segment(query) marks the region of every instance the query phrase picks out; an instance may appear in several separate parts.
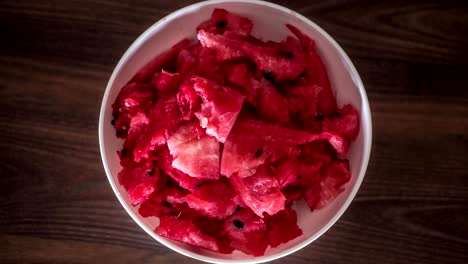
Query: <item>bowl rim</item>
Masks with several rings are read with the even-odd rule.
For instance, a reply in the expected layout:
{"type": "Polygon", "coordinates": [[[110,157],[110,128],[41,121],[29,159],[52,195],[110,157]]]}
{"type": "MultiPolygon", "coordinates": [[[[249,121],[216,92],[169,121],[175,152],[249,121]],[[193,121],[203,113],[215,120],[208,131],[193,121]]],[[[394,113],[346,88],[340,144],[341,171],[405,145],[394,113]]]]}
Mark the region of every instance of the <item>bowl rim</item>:
{"type": "Polygon", "coordinates": [[[275,260],[293,253],[305,247],[323,235],[330,227],[334,225],[347,209],[357,193],[364,178],[369,162],[372,144],[372,123],[370,107],[365,89],[361,79],[355,67],[345,52],[333,38],[319,26],[304,16],[290,9],[277,4],[258,0],[209,0],[189,5],[175,11],[162,18],[147,29],[135,40],[125,52],[114,69],[106,87],[105,91],[101,104],[99,122],[99,145],[103,166],[110,185],[120,203],[133,220],[147,233],[157,241],[170,249],[183,255],[191,258],[211,263],[261,263],[275,260]],[[104,144],[104,115],[108,102],[110,91],[113,84],[123,65],[128,61],[128,57],[136,51],[150,34],[154,30],[164,25],[166,21],[172,20],[183,14],[207,5],[226,3],[226,2],[237,3],[246,3],[250,4],[263,5],[291,15],[318,31],[337,51],[343,60],[355,82],[360,95],[362,104],[361,107],[362,120],[366,120],[366,122],[362,122],[361,126],[368,136],[364,138],[364,152],[359,175],[356,182],[347,199],[332,218],[318,231],[310,237],[301,243],[277,253],[268,256],[254,257],[250,259],[236,260],[228,260],[205,256],[195,253],[189,251],[167,242],[157,235],[144,223],[140,220],[138,215],[132,211],[129,204],[126,203],[122,195],[119,191],[110,171],[104,144]]]}

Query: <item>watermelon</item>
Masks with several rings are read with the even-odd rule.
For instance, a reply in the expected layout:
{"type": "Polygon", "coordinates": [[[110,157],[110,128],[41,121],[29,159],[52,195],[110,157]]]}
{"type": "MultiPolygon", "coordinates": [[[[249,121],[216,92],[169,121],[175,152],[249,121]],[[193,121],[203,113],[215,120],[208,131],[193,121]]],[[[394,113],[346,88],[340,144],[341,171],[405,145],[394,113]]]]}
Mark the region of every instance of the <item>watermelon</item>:
{"type": "Polygon", "coordinates": [[[235,212],[239,204],[237,194],[228,182],[224,180],[203,184],[192,193],[187,196],[183,199],[189,207],[199,212],[203,215],[213,218],[224,219],[235,212]]]}
{"type": "Polygon", "coordinates": [[[263,78],[258,86],[256,90],[256,94],[255,101],[256,110],[260,116],[266,120],[282,123],[289,123],[290,119],[288,110],[289,106],[288,100],[279,93],[276,89],[270,82],[263,78]]]}
{"type": "Polygon", "coordinates": [[[357,136],[359,131],[359,117],[357,111],[350,105],[345,105],[344,107],[338,110],[332,114],[323,121],[323,130],[329,132],[337,134],[350,141],[354,140],[357,136]]]}
{"type": "Polygon", "coordinates": [[[120,171],[118,175],[119,183],[127,190],[129,199],[133,206],[141,203],[148,199],[149,196],[154,192],[155,188],[155,184],[159,176],[159,171],[156,167],[156,169],[148,167],[145,163],[141,162],[142,163],[134,163],[130,165],[124,167],[122,171],[120,171]]]}
{"type": "Polygon", "coordinates": [[[277,181],[265,167],[266,166],[261,166],[253,176],[242,178],[236,175],[231,176],[230,181],[232,185],[244,203],[256,214],[262,218],[265,211],[268,214],[273,215],[284,209],[285,197],[280,191],[280,187],[277,181]]]}
{"type": "Polygon", "coordinates": [[[229,238],[232,241],[230,246],[247,254],[255,256],[259,256],[263,255],[268,245],[268,240],[265,234],[266,226],[263,220],[253,213],[250,209],[243,208],[225,220],[223,227],[223,234],[229,238]]]}
{"type": "Polygon", "coordinates": [[[194,224],[192,220],[185,220],[175,217],[165,217],[160,219],[160,225],[155,229],[155,233],[159,235],[170,239],[179,241],[183,242],[199,247],[214,251],[220,251],[220,247],[216,239],[212,237],[202,233],[198,227],[194,224]]]}
{"type": "Polygon", "coordinates": [[[258,81],[254,79],[253,75],[251,74],[251,70],[250,66],[246,63],[242,62],[235,65],[234,69],[232,71],[228,77],[228,79],[230,82],[243,88],[241,93],[246,97],[246,101],[250,102],[250,103],[254,104],[254,99],[256,95],[256,90],[259,85],[258,81]]]}
{"type": "Polygon", "coordinates": [[[179,89],[180,84],[182,83],[182,79],[179,73],[170,73],[163,70],[160,72],[155,73],[152,80],[151,81],[151,85],[157,89],[159,94],[170,94],[177,93],[179,89]]]}
{"type": "Polygon", "coordinates": [[[224,9],[215,8],[217,9],[214,9],[210,20],[206,21],[197,27],[197,31],[204,30],[216,34],[221,34],[227,31],[231,31],[237,34],[245,37],[249,35],[252,30],[253,25],[251,20],[247,18],[243,17],[230,13],[224,9]]]}
{"type": "Polygon", "coordinates": [[[156,146],[159,146],[165,144],[167,140],[174,132],[179,123],[180,111],[177,101],[176,95],[172,95],[163,97],[156,101],[155,105],[151,108],[149,116],[149,124],[146,128],[141,139],[137,144],[133,152],[136,161],[138,162],[143,158],[147,158],[149,151],[154,150],[156,146]]]}
{"type": "Polygon", "coordinates": [[[269,243],[272,247],[276,247],[281,244],[289,241],[303,234],[301,229],[297,225],[297,218],[296,213],[293,209],[287,208],[283,210],[272,216],[266,216],[264,220],[267,227],[266,235],[268,239],[269,243]]]}
{"type": "Polygon", "coordinates": [[[149,122],[148,118],[144,112],[139,112],[133,116],[130,121],[128,133],[127,137],[124,143],[124,148],[129,149],[133,149],[142,136],[143,133],[147,126],[149,122]]]}
{"type": "Polygon", "coordinates": [[[180,86],[180,90],[177,94],[177,101],[181,114],[181,119],[189,121],[195,117],[195,112],[199,111],[201,102],[201,98],[197,94],[192,84],[185,83],[180,86]]]}
{"type": "Polygon", "coordinates": [[[195,77],[191,79],[194,83],[194,88],[197,93],[202,99],[201,110],[195,113],[195,115],[199,120],[201,127],[206,128],[206,132],[207,134],[215,137],[219,142],[224,143],[232,128],[243,105],[244,97],[234,90],[228,87],[220,86],[213,82],[204,78],[199,77],[195,77]]]}
{"type": "Polygon", "coordinates": [[[245,45],[238,40],[229,38],[225,36],[221,35],[217,35],[207,32],[203,30],[199,30],[197,36],[198,39],[203,46],[209,48],[216,50],[216,57],[217,61],[222,61],[236,59],[246,57],[247,55],[242,46],[245,45]]]}
{"type": "Polygon", "coordinates": [[[181,126],[169,139],[167,142],[168,147],[173,158],[172,167],[181,171],[192,177],[203,179],[210,179],[214,180],[219,178],[219,143],[215,138],[208,136],[202,128],[198,126],[194,121],[181,126]]]}

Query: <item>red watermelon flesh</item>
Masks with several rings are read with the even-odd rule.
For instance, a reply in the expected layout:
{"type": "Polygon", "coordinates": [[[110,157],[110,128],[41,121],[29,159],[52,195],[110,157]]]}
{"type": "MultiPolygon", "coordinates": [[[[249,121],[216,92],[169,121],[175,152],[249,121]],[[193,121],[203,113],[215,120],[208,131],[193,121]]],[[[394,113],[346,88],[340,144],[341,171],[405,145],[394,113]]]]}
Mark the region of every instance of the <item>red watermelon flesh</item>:
{"type": "Polygon", "coordinates": [[[236,193],[227,181],[223,180],[215,182],[203,184],[203,185],[187,196],[184,199],[188,206],[204,215],[212,218],[223,219],[235,212],[238,205],[236,193]]]}
{"type": "Polygon", "coordinates": [[[145,129],[149,122],[149,120],[145,113],[141,112],[139,112],[136,114],[131,118],[129,132],[128,130],[128,135],[124,143],[124,148],[129,149],[133,149],[136,145],[137,143],[140,139],[145,129]]]}
{"type": "Polygon", "coordinates": [[[266,233],[269,243],[272,247],[276,247],[281,244],[289,241],[301,235],[302,235],[302,231],[297,225],[297,218],[296,213],[293,209],[287,208],[283,210],[272,216],[265,216],[265,223],[267,227],[267,231],[266,233]]]}
{"type": "Polygon", "coordinates": [[[270,158],[271,162],[275,162],[281,157],[293,151],[296,146],[319,139],[326,138],[334,139],[335,146],[342,147],[337,143],[341,143],[331,134],[327,135],[315,135],[304,131],[296,130],[276,124],[272,124],[261,120],[238,120],[227,140],[224,146],[221,163],[221,174],[229,177],[236,172],[239,177],[246,177],[255,173],[258,166],[263,164],[267,158],[270,158]]]}
{"type": "Polygon", "coordinates": [[[273,175],[276,179],[278,182],[280,189],[282,189],[287,186],[296,181],[299,175],[300,162],[294,157],[290,157],[288,158],[280,161],[276,164],[274,165],[273,170],[273,175]]]}
{"type": "Polygon", "coordinates": [[[155,149],[156,146],[163,145],[172,134],[178,126],[180,114],[180,110],[177,102],[176,95],[171,95],[169,96],[163,97],[157,100],[155,104],[150,111],[149,118],[150,122],[145,131],[141,139],[137,144],[133,152],[135,161],[139,161],[143,158],[148,158],[148,152],[155,149]]]}
{"type": "Polygon", "coordinates": [[[237,40],[231,39],[221,35],[212,34],[203,30],[199,30],[197,36],[198,39],[203,46],[209,48],[216,50],[216,57],[218,61],[221,61],[245,57],[246,55],[242,47],[243,43],[237,40]]]}
{"type": "Polygon", "coordinates": [[[203,101],[201,105],[201,110],[195,113],[200,122],[200,126],[206,129],[207,134],[215,137],[219,142],[224,143],[232,128],[243,105],[244,97],[233,89],[226,87],[220,86],[213,82],[200,77],[193,78],[195,91],[200,95],[203,101]]]}
{"type": "Polygon", "coordinates": [[[265,235],[266,226],[263,220],[256,215],[249,209],[243,208],[228,218],[226,220],[223,226],[223,234],[227,236],[232,241],[230,246],[249,255],[258,256],[263,255],[268,245],[268,241],[265,235]]]}
{"type": "Polygon", "coordinates": [[[279,184],[275,178],[271,176],[264,166],[261,166],[253,176],[242,178],[236,175],[231,176],[230,181],[232,185],[244,203],[255,213],[262,218],[264,212],[272,215],[284,209],[285,198],[283,194],[281,193],[279,184]]]}
{"type": "Polygon", "coordinates": [[[215,138],[208,136],[202,128],[198,126],[195,122],[191,122],[182,126],[171,136],[167,142],[168,147],[173,158],[172,167],[181,171],[189,175],[189,176],[201,179],[212,179],[214,180],[219,178],[219,157],[220,153],[219,148],[219,143],[215,138]]]}
{"type": "Polygon", "coordinates": [[[141,203],[148,199],[148,198],[154,191],[156,182],[159,176],[159,170],[150,168],[147,167],[145,163],[134,163],[134,164],[124,167],[122,171],[118,175],[119,182],[123,185],[126,190],[127,190],[129,199],[133,206],[141,203]]]}
{"type": "Polygon", "coordinates": [[[337,161],[333,162],[326,166],[322,176],[322,180],[320,183],[321,190],[320,193],[320,199],[316,206],[317,209],[323,208],[341,193],[345,189],[341,187],[350,180],[349,163],[346,159],[345,161],[337,161]]]}
{"type": "Polygon", "coordinates": [[[220,251],[220,248],[216,239],[212,237],[202,233],[195,225],[192,220],[183,220],[179,218],[175,217],[166,217],[160,219],[160,225],[154,230],[158,235],[174,240],[183,242],[210,250],[215,251],[220,251]]]}
{"type": "Polygon", "coordinates": [[[335,133],[345,138],[350,141],[354,140],[357,136],[359,131],[359,117],[357,111],[350,105],[346,105],[325,119],[323,122],[323,130],[329,132],[335,133]]]}
{"type": "Polygon", "coordinates": [[[228,79],[231,82],[242,87],[247,101],[253,104],[256,93],[257,88],[259,85],[259,81],[255,80],[251,72],[252,70],[247,63],[238,63],[234,68],[228,79]]]}
{"type": "Polygon", "coordinates": [[[192,84],[183,83],[180,87],[180,89],[177,95],[177,101],[181,114],[181,119],[189,121],[195,118],[195,112],[199,111],[201,102],[201,98],[197,94],[192,84]]]}
{"type": "Polygon", "coordinates": [[[177,169],[172,166],[172,157],[167,146],[163,146],[155,150],[151,157],[156,165],[163,171],[173,179],[182,187],[186,189],[191,191],[195,191],[196,189],[203,181],[199,179],[192,177],[177,169]]]}
{"type": "Polygon", "coordinates": [[[181,50],[190,45],[191,41],[188,39],[183,39],[172,47],[171,49],[155,58],[146,65],[138,72],[134,76],[131,81],[134,82],[149,82],[153,75],[157,72],[161,70],[170,70],[173,66],[170,64],[175,64],[178,55],[181,50]]]}
{"type": "Polygon", "coordinates": [[[263,78],[262,79],[256,90],[256,94],[255,101],[256,110],[261,117],[267,120],[275,122],[284,123],[289,123],[290,119],[288,110],[289,106],[288,100],[279,93],[276,89],[270,82],[263,78]]]}
{"type": "Polygon", "coordinates": [[[300,158],[306,162],[306,163],[309,162],[322,161],[323,163],[327,163],[331,161],[331,160],[334,155],[335,150],[333,148],[327,140],[323,139],[324,140],[318,140],[308,143],[305,144],[300,147],[301,151],[300,158]]]}
{"type": "Polygon", "coordinates": [[[160,72],[156,72],[151,81],[151,85],[152,85],[157,89],[159,94],[170,94],[177,93],[179,89],[180,84],[182,83],[182,79],[179,73],[170,73],[163,70],[160,72]]]}
{"type": "Polygon", "coordinates": [[[233,14],[223,9],[216,8],[213,12],[210,20],[203,23],[197,27],[197,31],[204,30],[216,34],[221,34],[227,31],[231,31],[242,36],[248,36],[252,29],[253,25],[250,19],[233,14]]]}
{"type": "Polygon", "coordinates": [[[187,76],[196,69],[197,65],[197,55],[187,49],[183,49],[178,55],[176,67],[178,72],[182,78],[182,79],[187,76]]]}

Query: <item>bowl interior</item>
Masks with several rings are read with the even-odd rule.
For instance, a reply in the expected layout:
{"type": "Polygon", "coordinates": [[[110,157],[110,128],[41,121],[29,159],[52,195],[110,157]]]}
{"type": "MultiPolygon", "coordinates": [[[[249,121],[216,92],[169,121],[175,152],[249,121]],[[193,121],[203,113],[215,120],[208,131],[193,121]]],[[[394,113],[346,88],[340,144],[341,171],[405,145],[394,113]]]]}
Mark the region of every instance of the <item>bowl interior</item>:
{"type": "Polygon", "coordinates": [[[127,51],[115,69],[108,85],[101,110],[100,127],[100,139],[101,151],[105,169],[112,187],[122,204],[137,223],[146,231],[158,241],[181,253],[205,261],[244,262],[253,258],[237,251],[231,255],[219,254],[162,238],[156,235],[152,231],[158,223],[157,218],[143,218],[138,215],[137,209],[130,205],[126,192],[118,182],[117,176],[121,168],[116,152],[122,147],[122,141],[116,138],[114,129],[111,124],[112,114],[111,106],[121,89],[139,69],[155,56],[164,51],[181,39],[187,37],[196,38],[195,27],[209,17],[214,8],[223,8],[250,18],[254,23],[253,35],[266,40],[282,40],[290,33],[284,24],[293,24],[316,41],[317,48],[326,66],[339,105],[350,103],[360,112],[361,126],[358,137],[351,147],[348,156],[350,163],[352,177],[345,190],[335,201],[325,208],[311,213],[304,202],[295,205],[298,216],[298,223],[303,231],[303,235],[274,249],[269,248],[263,257],[256,258],[254,262],[259,262],[274,259],[298,250],[318,237],[330,227],[344,211],[354,196],[363,178],[369,156],[371,135],[370,114],[366,95],[360,79],[352,64],[344,53],[329,36],[314,24],[293,11],[268,3],[256,1],[209,1],[190,6],[180,10],[159,21],[138,38],[127,51]]]}

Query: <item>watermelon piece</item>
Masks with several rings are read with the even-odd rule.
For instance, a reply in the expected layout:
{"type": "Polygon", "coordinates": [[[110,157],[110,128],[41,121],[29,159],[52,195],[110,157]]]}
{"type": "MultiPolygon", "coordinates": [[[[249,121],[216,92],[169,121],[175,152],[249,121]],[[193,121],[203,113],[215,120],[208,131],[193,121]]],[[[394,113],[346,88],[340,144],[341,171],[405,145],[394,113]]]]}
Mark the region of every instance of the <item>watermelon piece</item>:
{"type": "Polygon", "coordinates": [[[177,95],[177,101],[181,114],[181,119],[189,121],[195,117],[195,112],[200,111],[201,98],[197,94],[195,90],[191,84],[184,83],[180,86],[180,90],[177,95]]]}
{"type": "Polygon", "coordinates": [[[179,123],[180,111],[177,101],[176,95],[171,95],[160,98],[150,110],[149,119],[149,124],[145,130],[141,139],[137,144],[133,152],[135,161],[139,161],[143,158],[148,158],[149,151],[154,150],[156,146],[159,146],[165,144],[167,140],[174,132],[176,130],[179,123]]]}
{"type": "Polygon", "coordinates": [[[151,85],[155,87],[161,95],[162,94],[171,94],[176,93],[179,89],[180,84],[182,83],[182,79],[180,75],[177,73],[170,73],[163,70],[160,72],[156,72],[151,81],[151,85]]]}
{"type": "Polygon", "coordinates": [[[202,233],[210,236],[216,238],[219,248],[218,252],[226,254],[232,253],[234,249],[230,246],[231,244],[231,239],[223,234],[223,226],[225,221],[216,218],[212,218],[200,216],[194,219],[193,218],[193,223],[199,228],[202,233]]]}
{"type": "Polygon", "coordinates": [[[258,256],[263,255],[268,245],[268,240],[265,235],[266,226],[263,220],[253,213],[250,209],[243,208],[225,220],[223,227],[223,234],[229,238],[232,241],[230,246],[249,255],[258,256]]]}
{"type": "Polygon", "coordinates": [[[161,70],[169,70],[174,67],[170,64],[174,64],[180,51],[190,45],[191,41],[188,39],[184,39],[179,42],[175,44],[172,48],[153,59],[138,72],[135,75],[130,82],[149,82],[153,75],[157,72],[161,70]]]}
{"type": "Polygon", "coordinates": [[[130,121],[128,135],[123,145],[125,149],[133,149],[142,136],[143,133],[149,122],[149,120],[145,113],[141,112],[139,112],[133,116],[130,121]]]}
{"type": "Polygon", "coordinates": [[[242,107],[244,96],[243,96],[234,90],[230,88],[217,85],[216,83],[201,77],[195,77],[191,79],[194,83],[194,88],[198,95],[202,98],[203,102],[201,104],[201,110],[195,113],[195,116],[199,119],[201,127],[206,128],[206,132],[207,134],[215,137],[219,142],[224,143],[232,128],[242,107]]]}
{"type": "Polygon", "coordinates": [[[251,20],[247,18],[230,13],[224,9],[215,8],[212,14],[211,19],[203,23],[197,27],[197,31],[204,30],[216,34],[221,34],[227,31],[231,31],[242,36],[246,37],[251,33],[253,25],[251,20]]]}
{"type": "Polygon", "coordinates": [[[206,183],[184,198],[184,200],[188,206],[204,215],[212,218],[223,219],[227,217],[235,212],[239,203],[237,195],[228,182],[223,180],[210,183],[206,183]]]}
{"type": "MultiPolygon", "coordinates": [[[[328,138],[334,142],[337,147],[344,147],[340,144],[339,137],[329,133],[329,135],[316,135],[303,131],[295,130],[281,125],[268,123],[260,120],[239,120],[234,127],[225,143],[221,161],[221,174],[229,177],[237,172],[239,177],[247,177],[255,173],[257,167],[265,163],[268,157],[272,163],[276,161],[283,156],[291,152],[296,146],[320,139],[328,138]]],[[[338,150],[343,151],[343,149],[338,150]]]]}
{"type": "Polygon", "coordinates": [[[263,78],[262,79],[256,90],[256,94],[255,101],[256,110],[261,117],[267,120],[275,122],[285,123],[289,123],[290,119],[289,114],[289,105],[288,100],[279,93],[276,89],[270,82],[263,78]]]}
{"type": "Polygon", "coordinates": [[[170,239],[180,241],[192,245],[214,251],[219,252],[220,248],[216,239],[212,237],[202,233],[191,220],[185,220],[175,217],[168,217],[164,218],[161,218],[159,226],[155,229],[155,233],[159,235],[170,239]]]}
{"type": "Polygon", "coordinates": [[[187,49],[185,49],[180,51],[177,58],[177,63],[176,65],[177,71],[180,75],[183,80],[185,76],[189,76],[192,71],[197,67],[197,55],[187,49]]]}
{"type": "Polygon", "coordinates": [[[356,110],[350,105],[346,105],[325,119],[323,122],[323,130],[325,131],[334,133],[339,135],[350,141],[354,140],[357,136],[359,131],[359,116],[356,110]]]}
{"type": "Polygon", "coordinates": [[[300,30],[293,26],[288,24],[287,26],[291,31],[300,41],[305,54],[305,80],[303,84],[308,84],[306,86],[317,85],[325,89],[321,93],[319,102],[321,105],[321,112],[327,115],[332,112],[336,110],[336,102],[331,86],[325,66],[317,52],[316,47],[314,41],[300,31],[300,30]]]}
{"type": "Polygon", "coordinates": [[[191,122],[182,126],[168,139],[167,144],[173,158],[172,167],[181,171],[192,177],[203,179],[218,179],[220,175],[219,172],[219,157],[220,153],[219,148],[219,142],[214,138],[207,135],[195,122],[191,122]]]}
{"type": "Polygon", "coordinates": [[[242,94],[246,96],[246,101],[250,102],[250,103],[254,104],[254,100],[256,93],[257,88],[260,82],[256,81],[251,73],[252,70],[247,63],[237,63],[234,68],[230,75],[228,76],[228,80],[232,83],[242,87],[243,92],[242,94]]]}
{"type": "Polygon", "coordinates": [[[242,178],[236,175],[231,176],[230,181],[232,185],[244,203],[256,214],[262,218],[265,211],[268,214],[273,215],[284,209],[285,199],[284,195],[280,192],[280,187],[276,179],[269,174],[264,166],[261,166],[253,176],[242,178]]]}
{"type": "Polygon", "coordinates": [[[300,175],[299,170],[301,163],[294,157],[290,157],[278,162],[274,165],[272,169],[273,171],[273,175],[277,181],[279,185],[280,189],[282,189],[287,186],[296,181],[300,175]]]}
{"type": "Polygon", "coordinates": [[[178,183],[181,187],[193,192],[199,186],[204,182],[197,178],[192,177],[185,173],[177,169],[172,166],[173,159],[167,146],[162,146],[152,152],[152,154],[150,157],[151,162],[153,163],[178,183]]]}
{"type": "Polygon", "coordinates": [[[142,83],[129,83],[121,89],[117,98],[113,105],[113,118],[112,122],[117,132],[117,136],[121,138],[125,138],[130,127],[130,123],[133,116],[138,113],[142,112],[146,114],[151,107],[152,101],[155,96],[154,92],[149,85],[142,83]]]}
{"type": "Polygon", "coordinates": [[[341,187],[350,180],[351,176],[349,170],[349,164],[348,160],[339,161],[337,160],[327,165],[324,170],[322,176],[322,180],[320,183],[320,199],[317,204],[315,208],[319,209],[324,207],[336,198],[336,197],[345,189],[341,187]]]}
{"type": "Polygon", "coordinates": [[[324,140],[317,140],[300,146],[301,153],[300,155],[300,159],[307,163],[318,161],[325,163],[331,162],[333,156],[335,156],[335,151],[332,147],[327,140],[323,139],[324,140]]]}
{"type": "Polygon", "coordinates": [[[134,163],[125,167],[120,171],[118,175],[119,183],[127,190],[129,199],[132,205],[137,205],[147,200],[150,195],[154,192],[156,182],[159,176],[159,170],[152,168],[148,168],[145,163],[134,163]]]}
{"type": "Polygon", "coordinates": [[[267,231],[266,233],[269,243],[272,247],[276,247],[281,244],[289,241],[303,234],[302,230],[297,226],[297,217],[296,213],[293,209],[287,208],[283,210],[272,216],[265,216],[265,223],[267,227],[267,231]]]}
{"type": "MultiPolygon", "coordinates": [[[[318,210],[318,205],[321,200],[321,198],[322,184],[320,183],[308,187],[303,193],[303,197],[311,211],[312,211],[317,208],[318,210]]],[[[330,190],[325,193],[326,199],[333,199],[340,193],[334,189],[328,189],[330,190]]]]}
{"type": "Polygon", "coordinates": [[[238,40],[231,39],[225,36],[212,34],[203,30],[199,30],[197,36],[198,39],[203,46],[209,48],[216,50],[216,55],[217,61],[222,61],[236,59],[246,57],[246,54],[242,47],[244,43],[238,40]]]}

